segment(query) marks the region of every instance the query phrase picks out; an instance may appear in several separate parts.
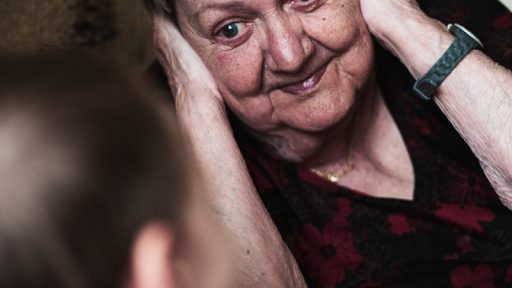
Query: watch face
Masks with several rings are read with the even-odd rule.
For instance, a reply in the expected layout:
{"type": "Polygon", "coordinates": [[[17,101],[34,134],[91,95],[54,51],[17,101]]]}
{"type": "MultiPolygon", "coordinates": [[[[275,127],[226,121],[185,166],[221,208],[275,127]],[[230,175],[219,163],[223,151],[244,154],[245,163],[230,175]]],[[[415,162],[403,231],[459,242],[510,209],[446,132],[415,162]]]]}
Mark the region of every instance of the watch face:
{"type": "Polygon", "coordinates": [[[483,47],[483,43],[471,32],[464,27],[464,26],[457,24],[449,24],[448,26],[448,30],[453,33],[455,33],[454,31],[457,29],[461,30],[464,34],[468,36],[474,41],[475,41],[478,46],[483,47]]]}

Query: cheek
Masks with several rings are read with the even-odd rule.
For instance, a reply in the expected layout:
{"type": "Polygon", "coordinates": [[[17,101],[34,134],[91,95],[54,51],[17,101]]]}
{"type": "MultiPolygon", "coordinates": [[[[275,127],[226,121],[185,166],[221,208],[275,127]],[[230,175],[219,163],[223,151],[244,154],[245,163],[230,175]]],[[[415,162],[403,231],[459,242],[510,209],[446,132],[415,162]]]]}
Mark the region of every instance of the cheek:
{"type": "MultiPolygon", "coordinates": [[[[362,89],[369,77],[374,67],[374,48],[372,39],[369,34],[361,34],[358,38],[357,43],[347,50],[340,59],[339,62],[340,69],[344,70],[348,74],[352,76],[353,82],[357,89],[362,89]]],[[[364,29],[363,33],[368,30],[364,29]]]]}
{"type": "Polygon", "coordinates": [[[312,13],[305,15],[302,19],[303,28],[308,35],[323,46],[331,50],[339,53],[345,51],[357,43],[361,36],[369,37],[369,33],[367,30],[366,25],[362,17],[359,6],[359,1],[353,0],[328,0],[325,4],[317,10],[312,13]]]}
{"type": "Polygon", "coordinates": [[[261,94],[263,58],[262,51],[256,40],[252,40],[242,46],[230,51],[221,52],[213,56],[207,64],[217,82],[217,85],[227,105],[243,122],[249,126],[259,130],[271,129],[273,127],[272,118],[272,104],[269,98],[261,94]]]}
{"type": "Polygon", "coordinates": [[[342,71],[346,74],[352,76],[354,84],[359,88],[364,85],[373,67],[373,44],[370,32],[368,30],[360,11],[358,0],[327,0],[326,4],[313,13],[304,16],[302,23],[305,31],[309,37],[337,55],[336,61],[342,71]]]}
{"type": "Polygon", "coordinates": [[[252,39],[243,45],[232,50],[216,53],[211,59],[210,63],[207,64],[211,70],[221,90],[226,90],[227,94],[234,95],[238,97],[245,97],[253,95],[259,91],[261,80],[261,73],[263,57],[258,45],[257,41],[252,39]]]}

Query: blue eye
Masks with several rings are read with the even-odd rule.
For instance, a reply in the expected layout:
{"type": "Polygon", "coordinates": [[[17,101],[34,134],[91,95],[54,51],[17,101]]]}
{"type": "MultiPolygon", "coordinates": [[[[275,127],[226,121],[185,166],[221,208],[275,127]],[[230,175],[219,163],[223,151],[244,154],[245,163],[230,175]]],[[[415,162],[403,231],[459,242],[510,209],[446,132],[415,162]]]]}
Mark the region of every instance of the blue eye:
{"type": "Polygon", "coordinates": [[[251,33],[251,29],[252,23],[239,20],[235,21],[229,23],[222,26],[214,32],[215,41],[220,44],[232,47],[235,47],[243,43],[250,37],[251,33]]]}
{"type": "Polygon", "coordinates": [[[219,31],[219,33],[223,36],[227,38],[233,38],[235,37],[239,34],[240,30],[238,26],[239,25],[241,25],[241,23],[231,23],[222,27],[219,31]]]}

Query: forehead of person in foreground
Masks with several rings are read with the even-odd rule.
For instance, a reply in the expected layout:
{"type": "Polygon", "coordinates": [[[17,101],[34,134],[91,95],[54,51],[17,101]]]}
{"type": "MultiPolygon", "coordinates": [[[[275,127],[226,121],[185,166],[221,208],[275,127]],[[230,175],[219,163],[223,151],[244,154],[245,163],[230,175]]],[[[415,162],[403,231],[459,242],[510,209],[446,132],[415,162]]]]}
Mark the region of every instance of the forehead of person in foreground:
{"type": "Polygon", "coordinates": [[[148,277],[158,287],[174,287],[179,280],[173,271],[171,262],[186,246],[183,239],[200,236],[188,235],[188,221],[183,215],[194,206],[190,197],[184,197],[187,187],[186,173],[187,169],[174,121],[163,100],[151,94],[151,90],[130,74],[121,71],[130,70],[114,62],[86,55],[42,55],[5,61],[0,66],[0,184],[0,287],[148,287],[148,277]]]}

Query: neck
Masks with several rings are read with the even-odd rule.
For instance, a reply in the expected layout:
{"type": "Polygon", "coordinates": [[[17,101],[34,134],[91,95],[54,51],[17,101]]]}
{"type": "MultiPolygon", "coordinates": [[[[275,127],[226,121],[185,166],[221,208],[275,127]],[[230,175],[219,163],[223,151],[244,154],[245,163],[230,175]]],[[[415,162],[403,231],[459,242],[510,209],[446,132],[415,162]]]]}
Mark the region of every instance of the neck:
{"type": "Polygon", "coordinates": [[[319,152],[314,154],[301,164],[305,165],[303,166],[322,169],[328,167],[334,169],[338,166],[343,166],[351,155],[360,154],[367,154],[360,149],[368,149],[367,145],[362,145],[369,136],[368,133],[375,133],[374,129],[377,125],[379,120],[380,111],[387,108],[386,107],[373,76],[371,82],[361,94],[343,121],[338,125],[329,133],[330,137],[326,137],[324,143],[316,150],[319,152]]]}
{"type": "Polygon", "coordinates": [[[355,170],[365,169],[373,171],[386,176],[398,179],[407,178],[410,173],[409,165],[395,165],[399,163],[410,163],[409,157],[398,129],[386,105],[375,81],[361,97],[361,101],[356,105],[344,124],[340,125],[340,129],[335,132],[332,138],[326,141],[320,152],[308,161],[305,166],[319,170],[337,173],[344,169],[347,163],[353,161],[355,170]],[[396,167],[405,167],[403,170],[396,167]]]}

